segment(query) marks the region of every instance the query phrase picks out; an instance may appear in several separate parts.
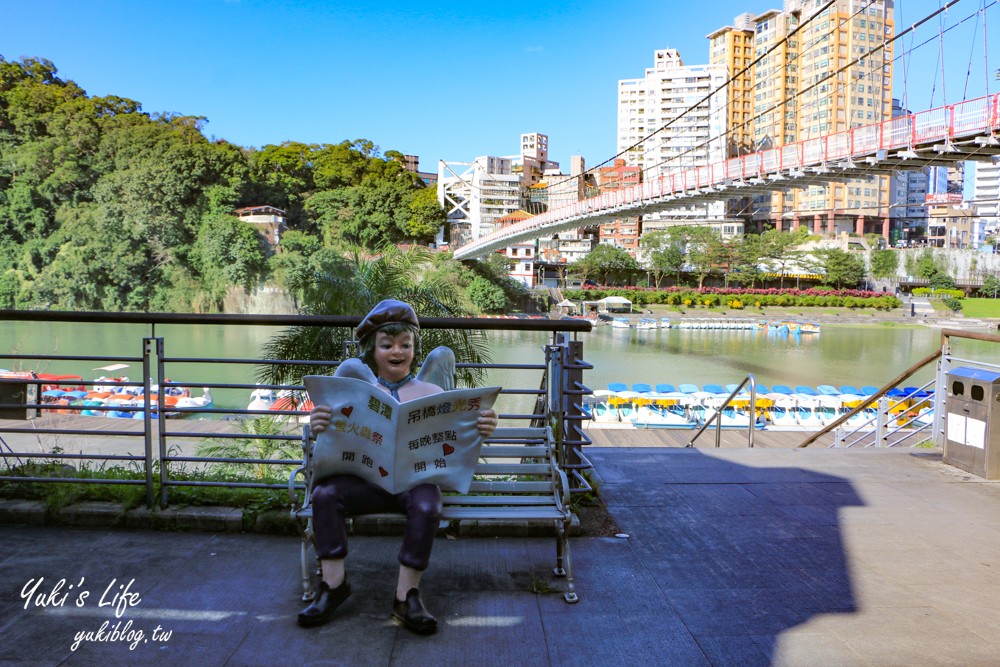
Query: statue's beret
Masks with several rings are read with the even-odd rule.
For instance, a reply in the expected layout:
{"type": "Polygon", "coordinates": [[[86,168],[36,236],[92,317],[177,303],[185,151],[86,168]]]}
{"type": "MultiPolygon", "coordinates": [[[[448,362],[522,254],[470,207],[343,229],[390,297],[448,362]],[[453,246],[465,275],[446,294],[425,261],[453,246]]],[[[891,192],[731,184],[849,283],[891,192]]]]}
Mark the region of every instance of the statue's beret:
{"type": "Polygon", "coordinates": [[[392,323],[400,323],[410,325],[419,329],[419,323],[416,313],[410,305],[398,300],[388,299],[380,302],[370,311],[356,328],[356,336],[359,341],[372,334],[383,326],[392,323]]]}

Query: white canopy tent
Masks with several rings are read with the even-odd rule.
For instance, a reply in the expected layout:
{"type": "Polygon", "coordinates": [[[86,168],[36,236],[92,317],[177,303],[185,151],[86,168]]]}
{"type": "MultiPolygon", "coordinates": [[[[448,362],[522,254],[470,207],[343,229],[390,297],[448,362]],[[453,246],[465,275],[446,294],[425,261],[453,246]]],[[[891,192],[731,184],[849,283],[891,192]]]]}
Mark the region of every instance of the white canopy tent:
{"type": "Polygon", "coordinates": [[[568,299],[563,299],[562,301],[556,304],[556,309],[557,308],[564,312],[564,314],[571,314],[575,313],[578,309],[577,304],[572,301],[568,299]]]}
{"type": "Polygon", "coordinates": [[[624,297],[616,296],[609,296],[597,301],[599,312],[632,312],[632,302],[624,297]]]}

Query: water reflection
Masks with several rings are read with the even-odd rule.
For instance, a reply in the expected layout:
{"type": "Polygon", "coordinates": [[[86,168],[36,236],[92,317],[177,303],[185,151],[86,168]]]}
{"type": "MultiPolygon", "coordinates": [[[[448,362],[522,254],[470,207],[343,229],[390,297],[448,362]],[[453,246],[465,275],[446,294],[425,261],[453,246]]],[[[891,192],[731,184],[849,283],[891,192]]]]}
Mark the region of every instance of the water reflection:
{"type": "MultiPolygon", "coordinates": [[[[938,348],[940,344],[940,330],[925,328],[825,327],[822,334],[797,336],[759,331],[674,329],[649,331],[615,329],[604,325],[580,337],[584,344],[585,358],[596,367],[585,376],[592,388],[603,388],[610,382],[658,384],[662,383],[725,384],[737,382],[751,372],[763,384],[809,385],[826,384],[882,385],[911,364],[938,348]]],[[[503,332],[497,335],[493,347],[494,360],[506,362],[523,359],[547,340],[546,335],[503,332]]],[[[918,379],[929,380],[934,371],[926,369],[918,379]]]]}
{"type": "MultiPolygon", "coordinates": [[[[595,368],[585,373],[585,381],[591,388],[606,388],[608,382],[694,384],[739,382],[748,373],[753,373],[761,384],[881,385],[940,346],[940,330],[929,328],[838,326],[824,325],[823,334],[795,336],[753,331],[672,329],[647,331],[614,329],[604,324],[589,333],[580,335],[586,360],[595,368]]],[[[0,349],[7,353],[141,356],[142,338],[151,334],[150,326],[51,322],[0,322],[0,349]]],[[[281,328],[269,327],[193,325],[157,325],[155,335],[164,337],[168,357],[259,358],[262,345],[281,328]]],[[[495,363],[543,364],[542,348],[551,338],[544,332],[491,331],[491,355],[495,363]]],[[[176,364],[167,369],[171,378],[199,387],[211,383],[254,383],[253,366],[176,364]]],[[[488,383],[510,387],[537,388],[542,379],[540,370],[500,370],[489,373],[488,383]]],[[[33,370],[82,375],[86,380],[96,376],[92,369],[103,364],[91,362],[51,362],[33,370]]],[[[219,407],[244,407],[250,399],[248,390],[222,390],[216,399],[219,407]]],[[[955,341],[956,354],[988,359],[988,343],[955,341]]],[[[531,400],[521,397],[509,411],[530,410],[531,400]]],[[[928,368],[909,384],[920,384],[930,379],[934,370],[928,368]]],[[[16,364],[0,360],[0,368],[16,364]]]]}

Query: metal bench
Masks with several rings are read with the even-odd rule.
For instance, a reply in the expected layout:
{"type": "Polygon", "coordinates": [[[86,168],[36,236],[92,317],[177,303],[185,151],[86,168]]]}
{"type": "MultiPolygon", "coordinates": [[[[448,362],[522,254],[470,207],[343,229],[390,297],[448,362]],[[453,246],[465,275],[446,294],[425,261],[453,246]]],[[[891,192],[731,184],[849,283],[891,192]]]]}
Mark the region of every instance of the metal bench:
{"type": "MultiPolygon", "coordinates": [[[[566,580],[564,598],[567,603],[577,602],[568,541],[568,530],[572,514],[567,504],[570,494],[567,476],[558,466],[551,429],[547,427],[499,428],[484,442],[472,484],[467,494],[444,493],[442,522],[505,520],[548,524],[554,527],[556,539],[556,563],[553,574],[566,580]]],[[[312,517],[311,494],[313,482],[313,442],[308,425],[303,428],[303,465],[291,473],[288,486],[292,516],[302,536],[301,557],[303,600],[311,600],[315,595],[314,577],[318,565],[308,553],[315,550],[312,517]],[[296,481],[301,475],[304,486],[296,487],[296,481]]],[[[401,515],[366,515],[368,516],[403,516],[401,515]]]]}

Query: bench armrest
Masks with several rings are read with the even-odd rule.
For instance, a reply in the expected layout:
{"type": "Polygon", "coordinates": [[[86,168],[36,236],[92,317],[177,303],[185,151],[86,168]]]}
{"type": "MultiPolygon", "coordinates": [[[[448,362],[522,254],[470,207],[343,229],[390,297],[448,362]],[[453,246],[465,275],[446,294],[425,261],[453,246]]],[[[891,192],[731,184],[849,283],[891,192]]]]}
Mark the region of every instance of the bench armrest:
{"type": "MultiPolygon", "coordinates": [[[[307,470],[305,465],[304,465],[297,468],[290,473],[288,481],[288,489],[289,501],[293,514],[299,504],[298,499],[298,493],[295,484],[296,479],[300,474],[305,478],[307,474],[307,470]]],[[[308,493],[306,493],[303,502],[301,503],[304,507],[308,502],[308,493]]]]}
{"type": "Polygon", "coordinates": [[[312,457],[314,442],[309,425],[305,424],[303,428],[301,445],[303,452],[303,458],[302,465],[291,472],[289,476],[288,485],[289,500],[293,516],[295,512],[308,506],[310,501],[313,471],[312,466],[312,457]],[[305,485],[302,503],[298,503],[298,495],[295,486],[295,480],[301,474],[305,485]]]}

